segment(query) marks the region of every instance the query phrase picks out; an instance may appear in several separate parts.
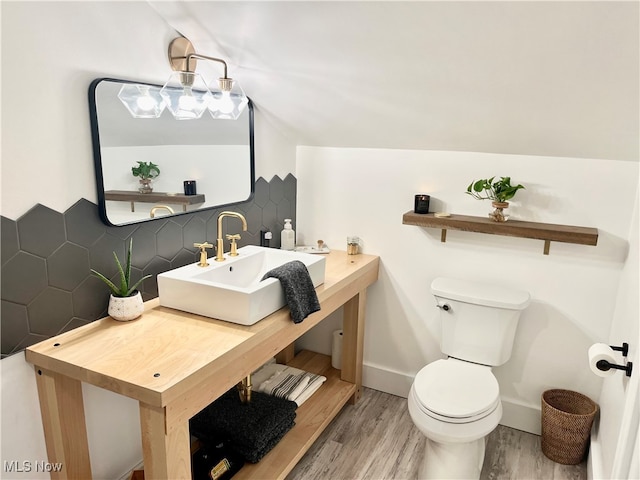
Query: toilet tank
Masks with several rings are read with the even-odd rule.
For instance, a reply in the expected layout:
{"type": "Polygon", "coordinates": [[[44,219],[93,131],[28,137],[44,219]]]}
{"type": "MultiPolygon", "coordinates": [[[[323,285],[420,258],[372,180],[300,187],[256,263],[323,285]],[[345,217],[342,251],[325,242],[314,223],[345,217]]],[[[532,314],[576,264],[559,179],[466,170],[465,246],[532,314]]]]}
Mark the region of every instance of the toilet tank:
{"type": "Polygon", "coordinates": [[[431,290],[440,309],[441,329],[441,351],[450,357],[490,366],[498,366],[507,362],[511,355],[514,338],[520,314],[530,304],[530,296],[528,292],[481,282],[439,277],[432,282],[431,290]]]}

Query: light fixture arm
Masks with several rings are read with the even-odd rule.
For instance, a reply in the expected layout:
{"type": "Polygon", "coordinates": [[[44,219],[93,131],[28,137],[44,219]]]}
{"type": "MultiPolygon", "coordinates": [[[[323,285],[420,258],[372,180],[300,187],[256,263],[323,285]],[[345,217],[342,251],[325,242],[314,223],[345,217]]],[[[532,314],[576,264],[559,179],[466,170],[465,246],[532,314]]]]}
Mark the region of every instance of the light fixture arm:
{"type": "Polygon", "coordinates": [[[200,118],[204,108],[208,109],[214,119],[237,119],[249,101],[241,87],[232,78],[228,77],[227,63],[220,58],[203,55],[196,53],[192,43],[186,38],[181,36],[174,39],[169,43],[168,56],[171,67],[174,71],[169,80],[161,90],[160,93],[174,117],[182,119],[200,118]],[[224,75],[218,79],[218,85],[210,90],[202,76],[196,72],[197,59],[221,63],[224,68],[224,75]],[[195,106],[184,106],[190,102],[195,106]],[[201,84],[196,89],[195,84],[201,84]]]}
{"type": "Polygon", "coordinates": [[[212,61],[222,63],[224,67],[224,74],[223,78],[227,79],[227,63],[223,60],[219,58],[202,55],[195,53],[191,53],[186,56],[186,71],[191,72],[195,71],[195,64],[192,70],[190,67],[191,59],[200,59],[212,61]]]}

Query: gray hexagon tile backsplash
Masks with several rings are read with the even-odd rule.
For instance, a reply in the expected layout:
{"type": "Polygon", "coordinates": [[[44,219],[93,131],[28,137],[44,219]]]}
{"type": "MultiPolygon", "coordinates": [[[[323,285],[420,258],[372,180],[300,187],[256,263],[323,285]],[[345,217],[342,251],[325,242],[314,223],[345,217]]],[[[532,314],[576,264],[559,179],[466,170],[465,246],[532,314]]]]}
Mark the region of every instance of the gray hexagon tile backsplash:
{"type": "MultiPolygon", "coordinates": [[[[102,282],[90,273],[91,267],[108,275],[115,274],[113,251],[123,258],[128,240],[134,238],[132,276],[139,278],[149,273],[154,276],[145,281],[141,289],[144,300],[158,296],[156,274],[197,261],[197,252],[192,243],[206,240],[215,242],[217,216],[221,209],[193,213],[170,218],[160,218],[137,225],[110,227],[101,222],[97,206],[85,199],[81,199],[62,214],[39,203],[15,221],[1,216],[0,234],[1,285],[0,332],[2,357],[16,353],[35,343],[106,316],[109,293],[102,282]]],[[[284,218],[295,218],[297,180],[290,173],[284,180],[275,175],[270,182],[261,177],[255,182],[255,193],[252,200],[224,208],[241,212],[248,220],[250,230],[244,233],[238,245],[260,245],[260,230],[270,229],[274,234],[270,245],[278,249],[280,236],[276,234],[283,228],[284,218]]]]}

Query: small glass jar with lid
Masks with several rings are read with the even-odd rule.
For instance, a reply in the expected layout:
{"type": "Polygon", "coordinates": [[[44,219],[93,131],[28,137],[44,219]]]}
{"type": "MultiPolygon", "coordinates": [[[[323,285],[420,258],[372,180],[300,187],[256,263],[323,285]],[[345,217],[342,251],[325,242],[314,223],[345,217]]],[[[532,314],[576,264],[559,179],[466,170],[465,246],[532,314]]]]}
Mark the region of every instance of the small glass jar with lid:
{"type": "Polygon", "coordinates": [[[357,255],[359,252],[360,242],[360,238],[356,236],[347,236],[347,254],[350,255],[357,255]]]}

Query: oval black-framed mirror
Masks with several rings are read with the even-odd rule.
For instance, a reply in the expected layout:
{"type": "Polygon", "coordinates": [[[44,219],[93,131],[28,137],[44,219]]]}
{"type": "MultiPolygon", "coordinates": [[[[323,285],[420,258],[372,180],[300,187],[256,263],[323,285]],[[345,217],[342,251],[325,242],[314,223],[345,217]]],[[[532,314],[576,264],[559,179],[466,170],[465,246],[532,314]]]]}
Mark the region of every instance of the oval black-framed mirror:
{"type": "Polygon", "coordinates": [[[134,118],[119,99],[118,94],[123,85],[145,85],[158,88],[162,86],[141,82],[110,78],[97,78],[89,86],[89,108],[99,208],[102,221],[111,226],[125,225],[231,205],[249,200],[254,195],[255,175],[254,127],[253,106],[251,100],[238,120],[214,119],[206,111],[199,120],[176,120],[167,109],[157,118],[134,118]],[[143,192],[144,186],[132,172],[132,168],[140,166],[138,162],[156,166],[160,173],[152,171],[151,192],[143,192]]]}

